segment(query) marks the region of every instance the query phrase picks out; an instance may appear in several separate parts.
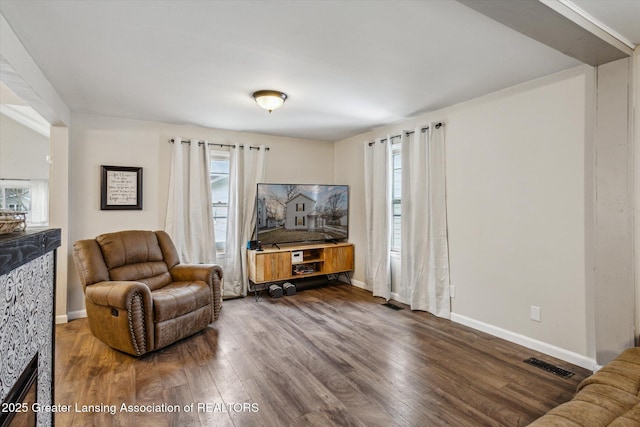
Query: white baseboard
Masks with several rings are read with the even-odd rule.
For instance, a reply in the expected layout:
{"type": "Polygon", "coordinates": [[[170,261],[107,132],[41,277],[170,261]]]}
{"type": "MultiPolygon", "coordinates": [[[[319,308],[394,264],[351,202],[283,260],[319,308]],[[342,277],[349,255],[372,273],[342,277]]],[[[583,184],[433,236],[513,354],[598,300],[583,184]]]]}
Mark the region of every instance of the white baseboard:
{"type": "Polygon", "coordinates": [[[55,319],[55,324],[61,324],[68,323],[68,316],[66,315],[57,315],[55,319]]]}
{"type": "Polygon", "coordinates": [[[451,313],[451,320],[455,322],[526,347],[543,353],[589,370],[595,371],[598,366],[596,361],[587,357],[535,339],[482,322],[455,313],[451,313]]]}
{"type": "Polygon", "coordinates": [[[368,290],[366,287],[364,282],[358,280],[352,279],[351,280],[351,284],[354,286],[358,287],[362,289],[368,290]]]}
{"type": "Polygon", "coordinates": [[[82,318],[86,318],[87,316],[86,310],[79,310],[77,311],[69,312],[68,315],[68,320],[73,320],[82,318]]]}

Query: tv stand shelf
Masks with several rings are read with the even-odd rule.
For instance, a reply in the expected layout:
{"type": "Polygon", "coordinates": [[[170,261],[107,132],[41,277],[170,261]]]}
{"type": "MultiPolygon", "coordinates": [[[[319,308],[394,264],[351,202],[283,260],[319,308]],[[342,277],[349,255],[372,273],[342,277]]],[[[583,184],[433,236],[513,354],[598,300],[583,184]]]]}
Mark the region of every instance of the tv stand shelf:
{"type": "Polygon", "coordinates": [[[292,265],[296,265],[310,263],[318,262],[322,262],[325,260],[321,258],[313,258],[307,260],[292,262],[292,265]]]}
{"type": "Polygon", "coordinates": [[[289,246],[278,248],[269,248],[262,250],[248,250],[248,261],[249,279],[254,286],[273,282],[293,280],[305,277],[346,273],[353,271],[354,265],[354,245],[350,243],[320,243],[314,244],[289,246]],[[302,259],[293,261],[293,252],[302,252],[302,259]]]}

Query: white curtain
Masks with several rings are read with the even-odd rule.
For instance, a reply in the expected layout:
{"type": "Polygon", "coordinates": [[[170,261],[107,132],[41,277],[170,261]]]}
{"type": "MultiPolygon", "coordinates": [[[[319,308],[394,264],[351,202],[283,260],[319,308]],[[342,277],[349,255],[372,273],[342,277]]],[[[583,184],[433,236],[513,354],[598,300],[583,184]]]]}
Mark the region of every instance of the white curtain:
{"type": "Polygon", "coordinates": [[[30,180],[31,202],[30,225],[39,226],[47,225],[49,220],[49,198],[48,181],[44,180],[30,180]]]}
{"type": "Polygon", "coordinates": [[[165,229],[172,239],[183,263],[216,263],[216,256],[210,183],[210,156],[208,144],[193,139],[183,144],[181,138],[174,138],[170,170],[170,182],[165,229]]]}
{"type": "Polygon", "coordinates": [[[402,176],[401,213],[402,217],[401,240],[401,275],[403,283],[411,290],[410,303],[412,309],[427,311],[439,317],[450,318],[449,270],[445,183],[445,152],[443,127],[430,122],[427,133],[418,128],[410,135],[402,134],[402,176]]]}
{"type": "Polygon", "coordinates": [[[372,291],[374,296],[379,296],[389,300],[391,291],[390,246],[392,216],[391,197],[391,139],[389,136],[384,142],[378,138],[374,143],[364,142],[365,202],[366,249],[365,258],[365,283],[372,291]]]}
{"type": "Polygon", "coordinates": [[[243,147],[237,144],[230,150],[229,171],[229,196],[226,246],[225,250],[226,254],[223,294],[225,298],[232,297],[247,296],[248,280],[246,246],[248,240],[252,240],[256,222],[256,199],[257,183],[264,181],[266,158],[266,149],[264,145],[255,148],[243,147]]]}

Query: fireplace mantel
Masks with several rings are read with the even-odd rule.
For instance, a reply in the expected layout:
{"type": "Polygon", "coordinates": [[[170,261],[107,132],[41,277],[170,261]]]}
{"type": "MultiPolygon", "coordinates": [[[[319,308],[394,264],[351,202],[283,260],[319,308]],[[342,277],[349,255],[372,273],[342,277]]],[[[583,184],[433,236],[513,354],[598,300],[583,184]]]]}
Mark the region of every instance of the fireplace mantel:
{"type": "Polygon", "coordinates": [[[4,275],[18,267],[43,255],[56,249],[61,243],[61,234],[60,229],[40,228],[32,228],[25,231],[0,235],[0,276],[4,275]]]}
{"type": "MultiPolygon", "coordinates": [[[[54,403],[53,383],[54,373],[55,273],[56,257],[56,250],[61,244],[61,229],[41,228],[33,228],[26,231],[0,235],[0,358],[3,362],[0,368],[0,400],[7,403],[20,386],[19,379],[37,354],[37,399],[38,407],[51,407],[54,403]]],[[[43,411],[35,414],[37,426],[51,426],[54,420],[51,412],[43,411]]],[[[7,421],[7,413],[0,413],[1,423],[7,421]]]]}

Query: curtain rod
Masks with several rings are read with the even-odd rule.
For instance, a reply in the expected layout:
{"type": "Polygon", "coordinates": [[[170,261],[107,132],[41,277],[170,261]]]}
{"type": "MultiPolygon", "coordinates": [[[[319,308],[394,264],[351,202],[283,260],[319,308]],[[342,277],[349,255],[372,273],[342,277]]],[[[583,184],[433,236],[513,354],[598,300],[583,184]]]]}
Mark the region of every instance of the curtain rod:
{"type": "MultiPolygon", "coordinates": [[[[403,135],[401,134],[397,134],[399,135],[394,135],[389,137],[389,138],[384,138],[380,140],[381,143],[385,143],[388,139],[392,140],[398,138],[399,138],[403,135]]],[[[443,126],[443,123],[439,122],[439,123],[435,124],[435,128],[438,129],[442,126],[443,126]]],[[[421,132],[424,133],[429,129],[429,126],[421,128],[421,132]]],[[[405,135],[409,135],[415,133],[415,131],[407,131],[406,130],[405,135]]],[[[376,143],[374,142],[376,141],[372,141],[367,144],[371,146],[376,143]]]]}
{"type": "MultiPolygon", "coordinates": [[[[208,142],[207,144],[211,146],[228,147],[236,148],[235,147],[235,145],[230,144],[214,143],[208,142]]],[[[249,146],[249,149],[255,149],[259,150],[261,148],[257,146],[249,146]]],[[[189,140],[182,140],[181,143],[185,143],[189,144],[192,142],[189,140]]],[[[171,143],[175,143],[175,138],[174,140],[173,138],[168,141],[171,143]]],[[[270,149],[269,147],[265,147],[265,151],[269,151],[270,149]]],[[[204,143],[204,141],[199,141],[198,143],[199,145],[204,143]]],[[[238,146],[243,149],[245,146],[241,144],[241,145],[238,146]]]]}

